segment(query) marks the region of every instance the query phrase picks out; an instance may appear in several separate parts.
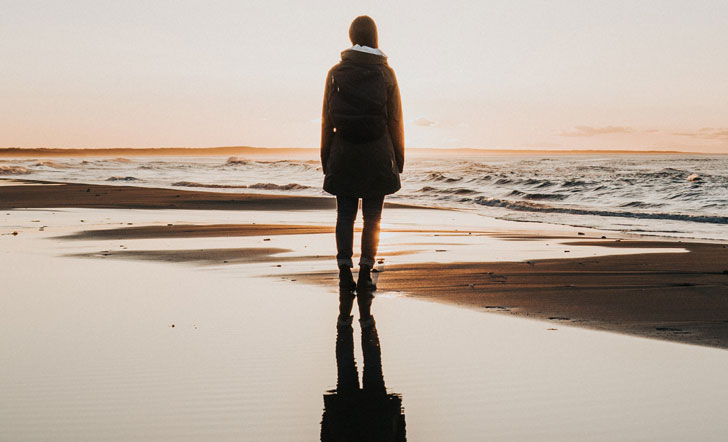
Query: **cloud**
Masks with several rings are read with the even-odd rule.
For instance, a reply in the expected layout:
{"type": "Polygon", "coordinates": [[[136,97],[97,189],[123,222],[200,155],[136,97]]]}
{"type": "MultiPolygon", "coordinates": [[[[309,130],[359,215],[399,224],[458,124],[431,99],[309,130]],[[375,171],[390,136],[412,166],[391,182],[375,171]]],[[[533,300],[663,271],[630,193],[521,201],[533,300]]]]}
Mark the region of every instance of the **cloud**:
{"type": "Polygon", "coordinates": [[[672,135],[681,136],[709,140],[728,141],[728,128],[716,128],[706,127],[696,131],[680,132],[676,132],[672,135]]]}
{"type": "Polygon", "coordinates": [[[419,117],[413,121],[414,125],[427,127],[431,127],[436,125],[436,122],[425,118],[423,117],[419,117]]]}
{"type": "Polygon", "coordinates": [[[632,133],[635,131],[632,127],[618,126],[590,127],[592,126],[576,126],[573,130],[560,132],[558,135],[568,137],[591,137],[600,135],[615,134],[627,134],[632,133]]]}

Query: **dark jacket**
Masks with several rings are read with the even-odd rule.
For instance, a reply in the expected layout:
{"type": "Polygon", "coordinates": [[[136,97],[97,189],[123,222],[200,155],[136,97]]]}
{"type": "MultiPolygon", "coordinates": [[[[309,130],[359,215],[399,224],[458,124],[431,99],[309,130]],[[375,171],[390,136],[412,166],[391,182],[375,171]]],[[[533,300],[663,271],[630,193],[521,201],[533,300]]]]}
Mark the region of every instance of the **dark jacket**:
{"type": "Polygon", "coordinates": [[[401,186],[399,174],[403,171],[404,161],[404,134],[400,94],[394,71],[387,64],[386,57],[353,50],[347,50],[341,53],[341,61],[328,72],[324,96],[322,118],[321,158],[324,175],[324,191],[336,195],[359,197],[374,197],[395,193],[401,186]],[[336,133],[328,106],[332,91],[330,87],[332,76],[337,75],[345,63],[349,68],[352,64],[363,69],[377,68],[381,70],[387,90],[387,129],[381,138],[372,141],[361,143],[350,142],[336,133]]]}

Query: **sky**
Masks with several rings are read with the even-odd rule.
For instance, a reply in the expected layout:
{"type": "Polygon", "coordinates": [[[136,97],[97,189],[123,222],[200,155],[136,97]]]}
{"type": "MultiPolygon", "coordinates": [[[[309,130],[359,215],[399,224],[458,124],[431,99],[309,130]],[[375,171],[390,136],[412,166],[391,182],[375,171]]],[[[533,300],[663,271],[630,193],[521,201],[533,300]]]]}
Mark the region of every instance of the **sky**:
{"type": "Polygon", "coordinates": [[[725,0],[499,1],[348,1],[210,0],[204,1],[0,0],[0,147],[201,147],[212,146],[319,147],[322,96],[326,71],[339,60],[340,52],[350,46],[347,27],[357,15],[370,15],[378,24],[380,45],[398,76],[403,103],[407,147],[511,149],[616,149],[696,151],[728,153],[728,4],[725,0]]]}

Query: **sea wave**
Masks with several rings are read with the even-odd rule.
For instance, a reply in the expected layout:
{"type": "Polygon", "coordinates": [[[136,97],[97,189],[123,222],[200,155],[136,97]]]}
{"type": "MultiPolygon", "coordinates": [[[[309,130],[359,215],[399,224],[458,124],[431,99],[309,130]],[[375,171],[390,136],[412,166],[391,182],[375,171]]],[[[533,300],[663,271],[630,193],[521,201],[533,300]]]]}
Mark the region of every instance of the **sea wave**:
{"type": "Polygon", "coordinates": [[[618,207],[628,208],[626,207],[635,208],[655,208],[664,206],[664,204],[652,203],[648,203],[640,201],[633,201],[631,202],[622,204],[618,207]]]}
{"type": "Polygon", "coordinates": [[[187,181],[181,181],[172,183],[172,186],[183,187],[212,188],[248,189],[269,190],[274,190],[283,191],[309,189],[309,187],[298,183],[291,183],[283,185],[280,185],[272,183],[259,183],[248,185],[232,185],[208,183],[203,183],[187,181]]]}
{"type": "Polygon", "coordinates": [[[462,187],[454,188],[447,188],[443,189],[437,188],[430,186],[425,186],[418,190],[424,193],[432,193],[454,195],[469,195],[479,193],[475,190],[471,189],[462,187]]]}
{"type": "Polygon", "coordinates": [[[583,187],[592,184],[592,183],[586,181],[575,179],[571,180],[567,180],[560,185],[567,188],[574,187],[583,187]]]}
{"type": "Polygon", "coordinates": [[[0,165],[0,175],[20,175],[29,174],[33,172],[25,167],[19,166],[13,166],[15,165],[6,166],[0,165]]]}
{"type": "Polygon", "coordinates": [[[260,167],[273,170],[278,170],[282,169],[292,172],[305,172],[320,169],[319,161],[303,161],[281,160],[273,160],[269,161],[259,160],[250,160],[237,157],[231,157],[226,160],[223,167],[235,166],[260,167]]]}
{"type": "Polygon", "coordinates": [[[528,193],[523,195],[523,198],[529,200],[555,200],[559,201],[568,198],[568,195],[562,194],[555,194],[533,193],[528,193]]]}
{"type": "Polygon", "coordinates": [[[209,188],[248,188],[248,185],[226,185],[222,184],[202,183],[190,181],[179,181],[171,184],[172,186],[183,187],[209,188]]]}
{"type": "Polygon", "coordinates": [[[257,183],[248,186],[248,188],[254,189],[275,190],[300,190],[310,188],[307,186],[295,183],[291,183],[284,185],[279,185],[272,183],[257,183]]]}
{"type": "Polygon", "coordinates": [[[225,164],[228,165],[246,165],[250,163],[250,161],[238,158],[239,157],[230,157],[226,160],[225,164]]]}
{"type": "Polygon", "coordinates": [[[116,165],[120,165],[131,164],[135,161],[127,158],[120,157],[116,158],[106,158],[100,159],[82,160],[79,164],[83,166],[96,165],[108,165],[112,167],[116,165]]]}
{"type": "Polygon", "coordinates": [[[523,184],[531,186],[533,186],[536,188],[541,188],[550,187],[554,185],[555,184],[551,181],[547,179],[527,179],[523,184]]]}
{"type": "Polygon", "coordinates": [[[38,167],[45,167],[57,169],[65,169],[75,167],[70,165],[53,161],[48,160],[46,161],[40,161],[34,164],[33,166],[38,167]]]}
{"type": "Polygon", "coordinates": [[[706,215],[695,215],[676,213],[650,212],[638,212],[605,210],[587,209],[567,207],[557,207],[523,201],[512,201],[495,198],[479,197],[475,197],[472,202],[484,206],[505,208],[511,210],[533,212],[599,216],[608,217],[621,217],[628,218],[672,220],[719,224],[728,224],[728,216],[706,215]]]}
{"type": "Polygon", "coordinates": [[[108,178],[107,177],[106,181],[138,181],[139,179],[135,177],[131,176],[113,176],[108,178]]]}
{"type": "Polygon", "coordinates": [[[457,182],[462,180],[462,177],[457,177],[457,178],[445,176],[444,174],[437,172],[431,172],[427,177],[428,180],[440,182],[444,182],[448,183],[457,182]]]}

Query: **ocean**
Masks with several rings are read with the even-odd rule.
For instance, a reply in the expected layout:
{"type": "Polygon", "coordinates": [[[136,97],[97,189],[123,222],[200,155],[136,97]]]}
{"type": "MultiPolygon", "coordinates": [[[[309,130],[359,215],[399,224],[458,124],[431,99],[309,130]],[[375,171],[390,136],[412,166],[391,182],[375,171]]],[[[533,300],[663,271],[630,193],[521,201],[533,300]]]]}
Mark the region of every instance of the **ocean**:
{"type": "MultiPolygon", "coordinates": [[[[514,221],[565,225],[654,236],[663,236],[696,239],[728,239],[728,155],[581,154],[577,155],[539,155],[415,156],[407,159],[400,192],[387,198],[391,201],[427,206],[452,208],[471,211],[490,217],[514,221]]],[[[319,160],[299,156],[286,159],[272,159],[268,157],[178,156],[135,156],[123,158],[13,158],[0,160],[0,176],[64,182],[129,185],[228,192],[265,193],[307,195],[328,195],[321,190],[323,177],[319,160]]]]}

